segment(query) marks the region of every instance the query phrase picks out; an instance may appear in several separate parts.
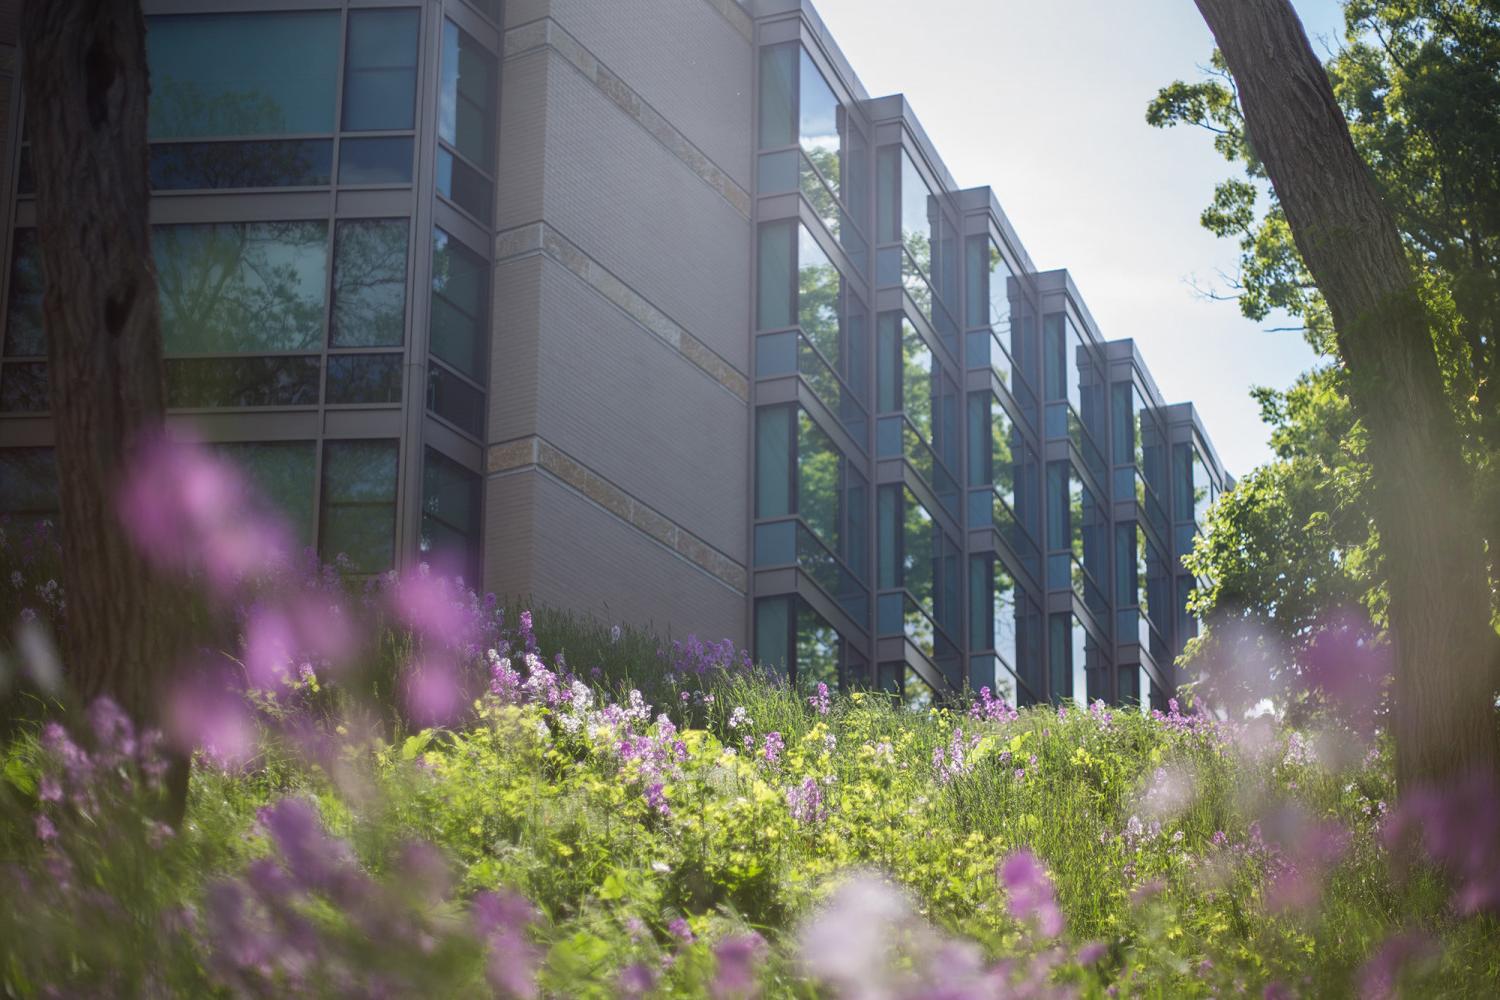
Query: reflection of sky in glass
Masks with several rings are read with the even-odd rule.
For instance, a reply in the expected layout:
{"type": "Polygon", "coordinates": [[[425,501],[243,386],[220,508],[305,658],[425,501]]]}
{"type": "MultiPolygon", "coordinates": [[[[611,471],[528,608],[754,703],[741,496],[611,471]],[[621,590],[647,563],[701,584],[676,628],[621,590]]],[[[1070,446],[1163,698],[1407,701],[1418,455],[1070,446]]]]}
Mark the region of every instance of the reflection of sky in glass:
{"type": "MultiPolygon", "coordinates": [[[[832,92],[806,51],[802,49],[800,75],[800,143],[822,170],[823,164],[818,157],[813,155],[814,151],[830,152],[837,156],[840,149],[840,139],[838,129],[838,104],[832,92]]],[[[827,178],[836,184],[838,179],[836,175],[827,178]]]]}
{"type": "Polygon", "coordinates": [[[902,165],[901,188],[901,237],[903,243],[917,265],[924,273],[931,274],[932,247],[935,225],[935,207],[930,189],[904,148],[901,153],[902,165]]]}
{"type": "Polygon", "coordinates": [[[994,648],[999,657],[1010,667],[1018,663],[1019,610],[1016,581],[1006,569],[1000,558],[994,560],[994,583],[991,612],[994,625],[994,648]]]}
{"type": "Polygon", "coordinates": [[[443,31],[443,47],[438,107],[438,129],[440,137],[451,144],[456,142],[457,98],[459,67],[459,29],[450,21],[445,21],[443,31]]]}

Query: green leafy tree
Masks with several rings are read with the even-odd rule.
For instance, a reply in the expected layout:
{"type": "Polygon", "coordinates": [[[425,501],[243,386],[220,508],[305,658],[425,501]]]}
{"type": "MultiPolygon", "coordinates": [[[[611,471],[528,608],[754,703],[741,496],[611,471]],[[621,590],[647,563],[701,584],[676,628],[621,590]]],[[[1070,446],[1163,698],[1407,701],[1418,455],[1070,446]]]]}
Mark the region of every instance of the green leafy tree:
{"type": "MultiPolygon", "coordinates": [[[[1374,513],[1366,429],[1348,404],[1347,373],[1339,359],[1329,308],[1298,251],[1287,217],[1247,136],[1238,90],[1221,54],[1215,51],[1202,80],[1166,86],[1148,108],[1147,121],[1155,126],[1195,125],[1212,133],[1215,148],[1244,172],[1221,183],[1200,218],[1205,229],[1238,243],[1241,258],[1228,290],[1246,317],[1262,322],[1278,309],[1296,318],[1307,341],[1332,362],[1304,375],[1289,390],[1256,389],[1276,459],[1247,477],[1213,510],[1206,535],[1188,563],[1209,584],[1194,596],[1194,611],[1218,622],[1249,626],[1276,640],[1291,661],[1312,640],[1331,606],[1359,606],[1384,625],[1388,596],[1374,513]]],[[[1500,312],[1500,6],[1442,0],[1345,0],[1346,44],[1324,64],[1352,137],[1396,219],[1432,322],[1434,345],[1477,490],[1476,502],[1487,538],[1500,538],[1500,356],[1496,341],[1500,312]]],[[[1213,626],[1188,649],[1189,663],[1208,659],[1214,647],[1213,626]]],[[[1496,545],[1490,544],[1491,576],[1496,573],[1496,545]]]]}

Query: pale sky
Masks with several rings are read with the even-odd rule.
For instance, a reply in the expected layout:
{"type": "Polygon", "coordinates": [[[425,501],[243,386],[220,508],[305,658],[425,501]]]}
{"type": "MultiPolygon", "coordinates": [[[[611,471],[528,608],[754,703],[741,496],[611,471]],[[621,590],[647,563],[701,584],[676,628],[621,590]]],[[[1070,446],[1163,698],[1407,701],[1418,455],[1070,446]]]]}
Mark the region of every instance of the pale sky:
{"type": "MultiPolygon", "coordinates": [[[[1294,325],[1275,315],[1258,324],[1242,318],[1235,302],[1206,301],[1191,285],[1223,288],[1217,269],[1232,273],[1238,256],[1232,243],[1214,238],[1197,224],[1217,182],[1235,170],[1212,149],[1210,134],[1197,129],[1154,130],[1145,123],[1145,107],[1159,88],[1177,78],[1196,80],[1214,45],[1193,0],[883,0],[815,0],[818,11],[872,96],[903,92],[960,187],[991,185],[1039,269],[1068,268],[1107,339],[1134,337],[1167,401],[1195,403],[1228,470],[1237,477],[1270,457],[1265,430],[1247,390],[1258,383],[1283,388],[1316,360],[1298,333],[1266,332],[1269,327],[1294,325]]],[[[1294,0],[1320,56],[1342,39],[1342,14],[1337,0],[1294,0]]]]}

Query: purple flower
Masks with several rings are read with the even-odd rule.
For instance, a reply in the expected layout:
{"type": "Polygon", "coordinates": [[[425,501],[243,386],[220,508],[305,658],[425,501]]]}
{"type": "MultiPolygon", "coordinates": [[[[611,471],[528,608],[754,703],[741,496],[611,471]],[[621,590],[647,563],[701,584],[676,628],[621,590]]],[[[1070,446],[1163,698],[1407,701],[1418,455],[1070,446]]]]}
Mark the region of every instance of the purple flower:
{"type": "Polygon", "coordinates": [[[685,918],[680,916],[672,919],[667,926],[670,934],[684,942],[691,942],[696,938],[685,918]]]}
{"type": "Polygon", "coordinates": [[[491,987],[502,997],[518,1000],[532,1000],[539,995],[536,973],[540,957],[538,950],[528,939],[528,929],[536,916],[536,911],[529,902],[517,894],[486,891],[476,895],[471,904],[471,918],[479,936],[487,942],[489,954],[486,966],[486,976],[491,987]]]}
{"type": "Polygon", "coordinates": [[[823,805],[822,791],[817,781],[813,777],[806,777],[800,785],[786,789],[785,796],[792,818],[800,823],[809,824],[820,822],[828,817],[823,805]]]}
{"type": "Polygon", "coordinates": [[[38,787],[38,798],[44,802],[55,803],[61,801],[63,794],[61,786],[52,775],[44,775],[40,780],[38,787]]]}
{"type": "Polygon", "coordinates": [[[1034,923],[1044,936],[1051,938],[1059,937],[1063,930],[1063,917],[1056,900],[1052,882],[1034,855],[1028,850],[1023,849],[1012,854],[1002,861],[998,872],[999,878],[1007,893],[1009,912],[1020,923],[1034,923]]]}
{"type": "Polygon", "coordinates": [[[763,739],[762,752],[764,758],[767,763],[774,765],[779,763],[780,756],[784,748],[784,741],[779,731],[773,731],[766,734],[763,739]]]}
{"type": "Polygon", "coordinates": [[[1365,1000],[1389,1000],[1397,996],[1401,972],[1410,964],[1428,959],[1438,954],[1440,948],[1430,936],[1420,932],[1407,932],[1394,935],[1383,942],[1369,960],[1361,968],[1358,975],[1358,995],[1365,1000]]]}
{"type": "Polygon", "coordinates": [[[764,939],[753,931],[746,934],[724,938],[713,949],[716,966],[715,976],[708,987],[712,1000],[751,1000],[758,995],[757,980],[757,969],[767,950],[764,939]]]}
{"type": "Polygon", "coordinates": [[[648,807],[654,810],[663,818],[669,818],[672,812],[664,791],[664,784],[660,782],[654,782],[648,786],[645,792],[645,799],[648,807]]]}
{"type": "Polygon", "coordinates": [[[58,835],[57,829],[50,818],[42,814],[38,814],[35,818],[35,832],[38,840],[45,844],[55,841],[58,835]]]}
{"type": "Polygon", "coordinates": [[[1458,888],[1453,902],[1460,912],[1470,914],[1486,911],[1500,912],[1500,854],[1494,847],[1500,840],[1500,785],[1492,776],[1480,773],[1442,788],[1415,789],[1406,794],[1381,832],[1388,846],[1395,846],[1408,835],[1417,834],[1431,858],[1451,873],[1458,888]]]}
{"type": "Polygon", "coordinates": [[[449,725],[459,718],[465,707],[466,699],[457,671],[452,665],[442,660],[429,660],[411,667],[403,681],[403,694],[408,717],[419,727],[432,727],[449,725]]]}
{"type": "Polygon", "coordinates": [[[637,962],[627,966],[621,971],[616,984],[616,995],[621,997],[640,998],[652,990],[656,984],[657,972],[645,963],[637,962]]]}
{"type": "Polygon", "coordinates": [[[816,689],[816,694],[806,699],[809,705],[819,716],[828,716],[831,706],[829,689],[826,683],[818,682],[816,689]]]}

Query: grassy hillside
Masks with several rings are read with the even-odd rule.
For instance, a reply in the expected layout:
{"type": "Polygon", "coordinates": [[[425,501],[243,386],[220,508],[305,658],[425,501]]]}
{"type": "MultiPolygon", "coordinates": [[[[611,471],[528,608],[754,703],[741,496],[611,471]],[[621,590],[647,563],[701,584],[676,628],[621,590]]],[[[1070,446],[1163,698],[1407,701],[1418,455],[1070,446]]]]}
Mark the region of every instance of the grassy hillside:
{"type": "Polygon", "coordinates": [[[1420,862],[1396,866],[1385,845],[1398,830],[1386,753],[1310,734],[1117,708],[1012,710],[994,701],[912,715],[877,694],[797,692],[742,667],[732,649],[688,644],[658,651],[654,639],[546,616],[479,655],[489,686],[460,724],[416,731],[327,696],[314,677],[255,706],[253,754],[199,756],[185,828],[175,835],[143,815],[143,790],[153,782],[152,748],[97,711],[77,737],[29,734],[6,748],[1,888],[0,983],[10,995],[101,993],[396,995],[989,997],[1022,995],[1383,996],[1398,973],[1428,994],[1492,995],[1500,984],[1500,930],[1420,862]]]}

